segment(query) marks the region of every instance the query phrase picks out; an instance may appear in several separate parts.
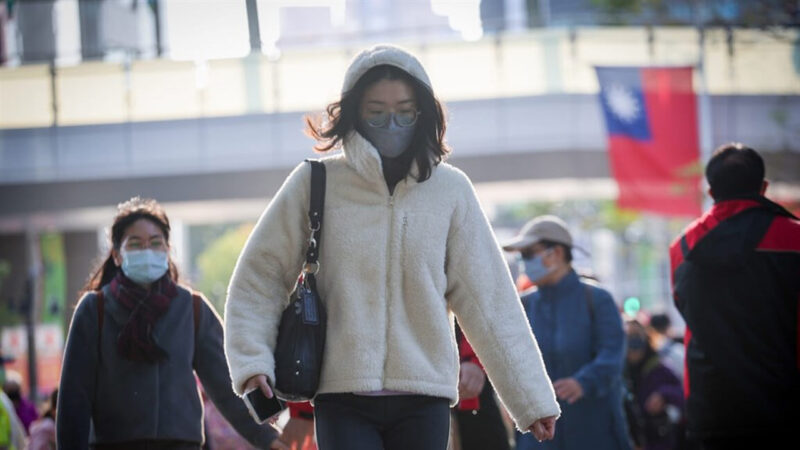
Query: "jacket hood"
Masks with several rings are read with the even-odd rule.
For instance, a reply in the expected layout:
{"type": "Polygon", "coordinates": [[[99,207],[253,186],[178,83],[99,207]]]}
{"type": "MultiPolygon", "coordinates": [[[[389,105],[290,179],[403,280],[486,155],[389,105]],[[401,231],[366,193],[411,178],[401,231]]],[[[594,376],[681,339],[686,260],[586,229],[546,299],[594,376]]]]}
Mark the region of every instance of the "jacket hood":
{"type": "Polygon", "coordinates": [[[388,44],[381,44],[362,51],[354,57],[346,72],[342,89],[342,94],[352,89],[356,83],[367,71],[376,66],[383,65],[391,65],[403,70],[424,84],[432,91],[432,86],[429,78],[425,70],[419,60],[412,54],[408,51],[400,47],[388,44]]]}

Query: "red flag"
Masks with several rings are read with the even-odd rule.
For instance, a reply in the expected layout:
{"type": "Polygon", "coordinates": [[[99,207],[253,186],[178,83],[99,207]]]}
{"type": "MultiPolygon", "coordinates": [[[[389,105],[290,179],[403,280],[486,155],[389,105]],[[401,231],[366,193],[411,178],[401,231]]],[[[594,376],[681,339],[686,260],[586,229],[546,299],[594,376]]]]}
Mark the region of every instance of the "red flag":
{"type": "Polygon", "coordinates": [[[600,98],[606,121],[611,169],[619,187],[618,205],[622,208],[650,211],[667,215],[696,216],[701,215],[701,202],[700,183],[702,172],[699,156],[696,97],[692,86],[692,67],[650,68],[626,67],[597,67],[597,73],[601,88],[600,98]]]}

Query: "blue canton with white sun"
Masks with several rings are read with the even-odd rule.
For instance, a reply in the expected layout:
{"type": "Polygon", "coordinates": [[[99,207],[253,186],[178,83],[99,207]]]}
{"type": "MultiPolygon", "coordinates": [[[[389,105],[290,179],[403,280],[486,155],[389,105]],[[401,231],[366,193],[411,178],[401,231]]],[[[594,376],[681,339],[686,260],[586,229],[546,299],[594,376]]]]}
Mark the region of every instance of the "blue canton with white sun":
{"type": "Polygon", "coordinates": [[[601,93],[600,97],[609,135],[619,135],[638,140],[650,140],[651,135],[641,83],[640,70],[628,68],[598,68],[598,77],[601,84],[601,93]]]}

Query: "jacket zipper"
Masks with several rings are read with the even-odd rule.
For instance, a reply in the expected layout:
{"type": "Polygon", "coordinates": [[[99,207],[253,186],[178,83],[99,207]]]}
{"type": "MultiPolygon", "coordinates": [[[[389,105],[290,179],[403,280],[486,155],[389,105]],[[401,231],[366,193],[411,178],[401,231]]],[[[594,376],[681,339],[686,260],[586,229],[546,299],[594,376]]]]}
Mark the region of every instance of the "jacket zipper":
{"type": "MultiPolygon", "coordinates": [[[[400,241],[399,245],[400,255],[400,259],[399,263],[401,268],[401,272],[400,283],[401,287],[405,287],[405,274],[406,258],[407,254],[406,250],[408,234],[408,215],[404,212],[402,219],[402,227],[400,235],[400,241]]],[[[405,298],[402,299],[405,301],[405,298]]]]}
{"type": "Polygon", "coordinates": [[[381,388],[385,390],[385,385],[386,365],[388,361],[389,331],[389,315],[390,302],[389,298],[391,294],[390,283],[391,272],[390,271],[392,258],[391,257],[392,249],[394,217],[394,209],[395,195],[399,186],[399,182],[393,192],[389,191],[388,204],[389,211],[388,236],[386,247],[386,259],[385,290],[385,348],[382,378],[381,388]]]}

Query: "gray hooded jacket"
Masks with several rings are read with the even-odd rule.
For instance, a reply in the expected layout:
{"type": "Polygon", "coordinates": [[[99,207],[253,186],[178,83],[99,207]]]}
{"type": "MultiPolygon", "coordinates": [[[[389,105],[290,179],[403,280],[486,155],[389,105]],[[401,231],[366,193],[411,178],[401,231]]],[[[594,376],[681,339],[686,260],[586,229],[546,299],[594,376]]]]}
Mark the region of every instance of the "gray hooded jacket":
{"type": "Polygon", "coordinates": [[[259,448],[268,448],[277,431],[268,426],[259,426],[250,416],[243,402],[232,390],[223,348],[223,333],[221,320],[206,301],[201,302],[198,331],[194,331],[194,312],[191,292],[180,286],[166,313],[156,323],[153,332],[154,338],[169,355],[165,361],[155,364],[130,361],[119,356],[116,349],[116,339],[128,317],[128,313],[111,294],[109,287],[104,285],[104,319],[98,359],[98,318],[97,295],[89,292],[80,301],[71,323],[63,363],[57,412],[57,441],[59,449],[87,449],[90,442],[106,444],[150,440],[174,440],[200,444],[203,440],[203,408],[194,376],[196,372],[208,396],[237,431],[259,448]]]}

